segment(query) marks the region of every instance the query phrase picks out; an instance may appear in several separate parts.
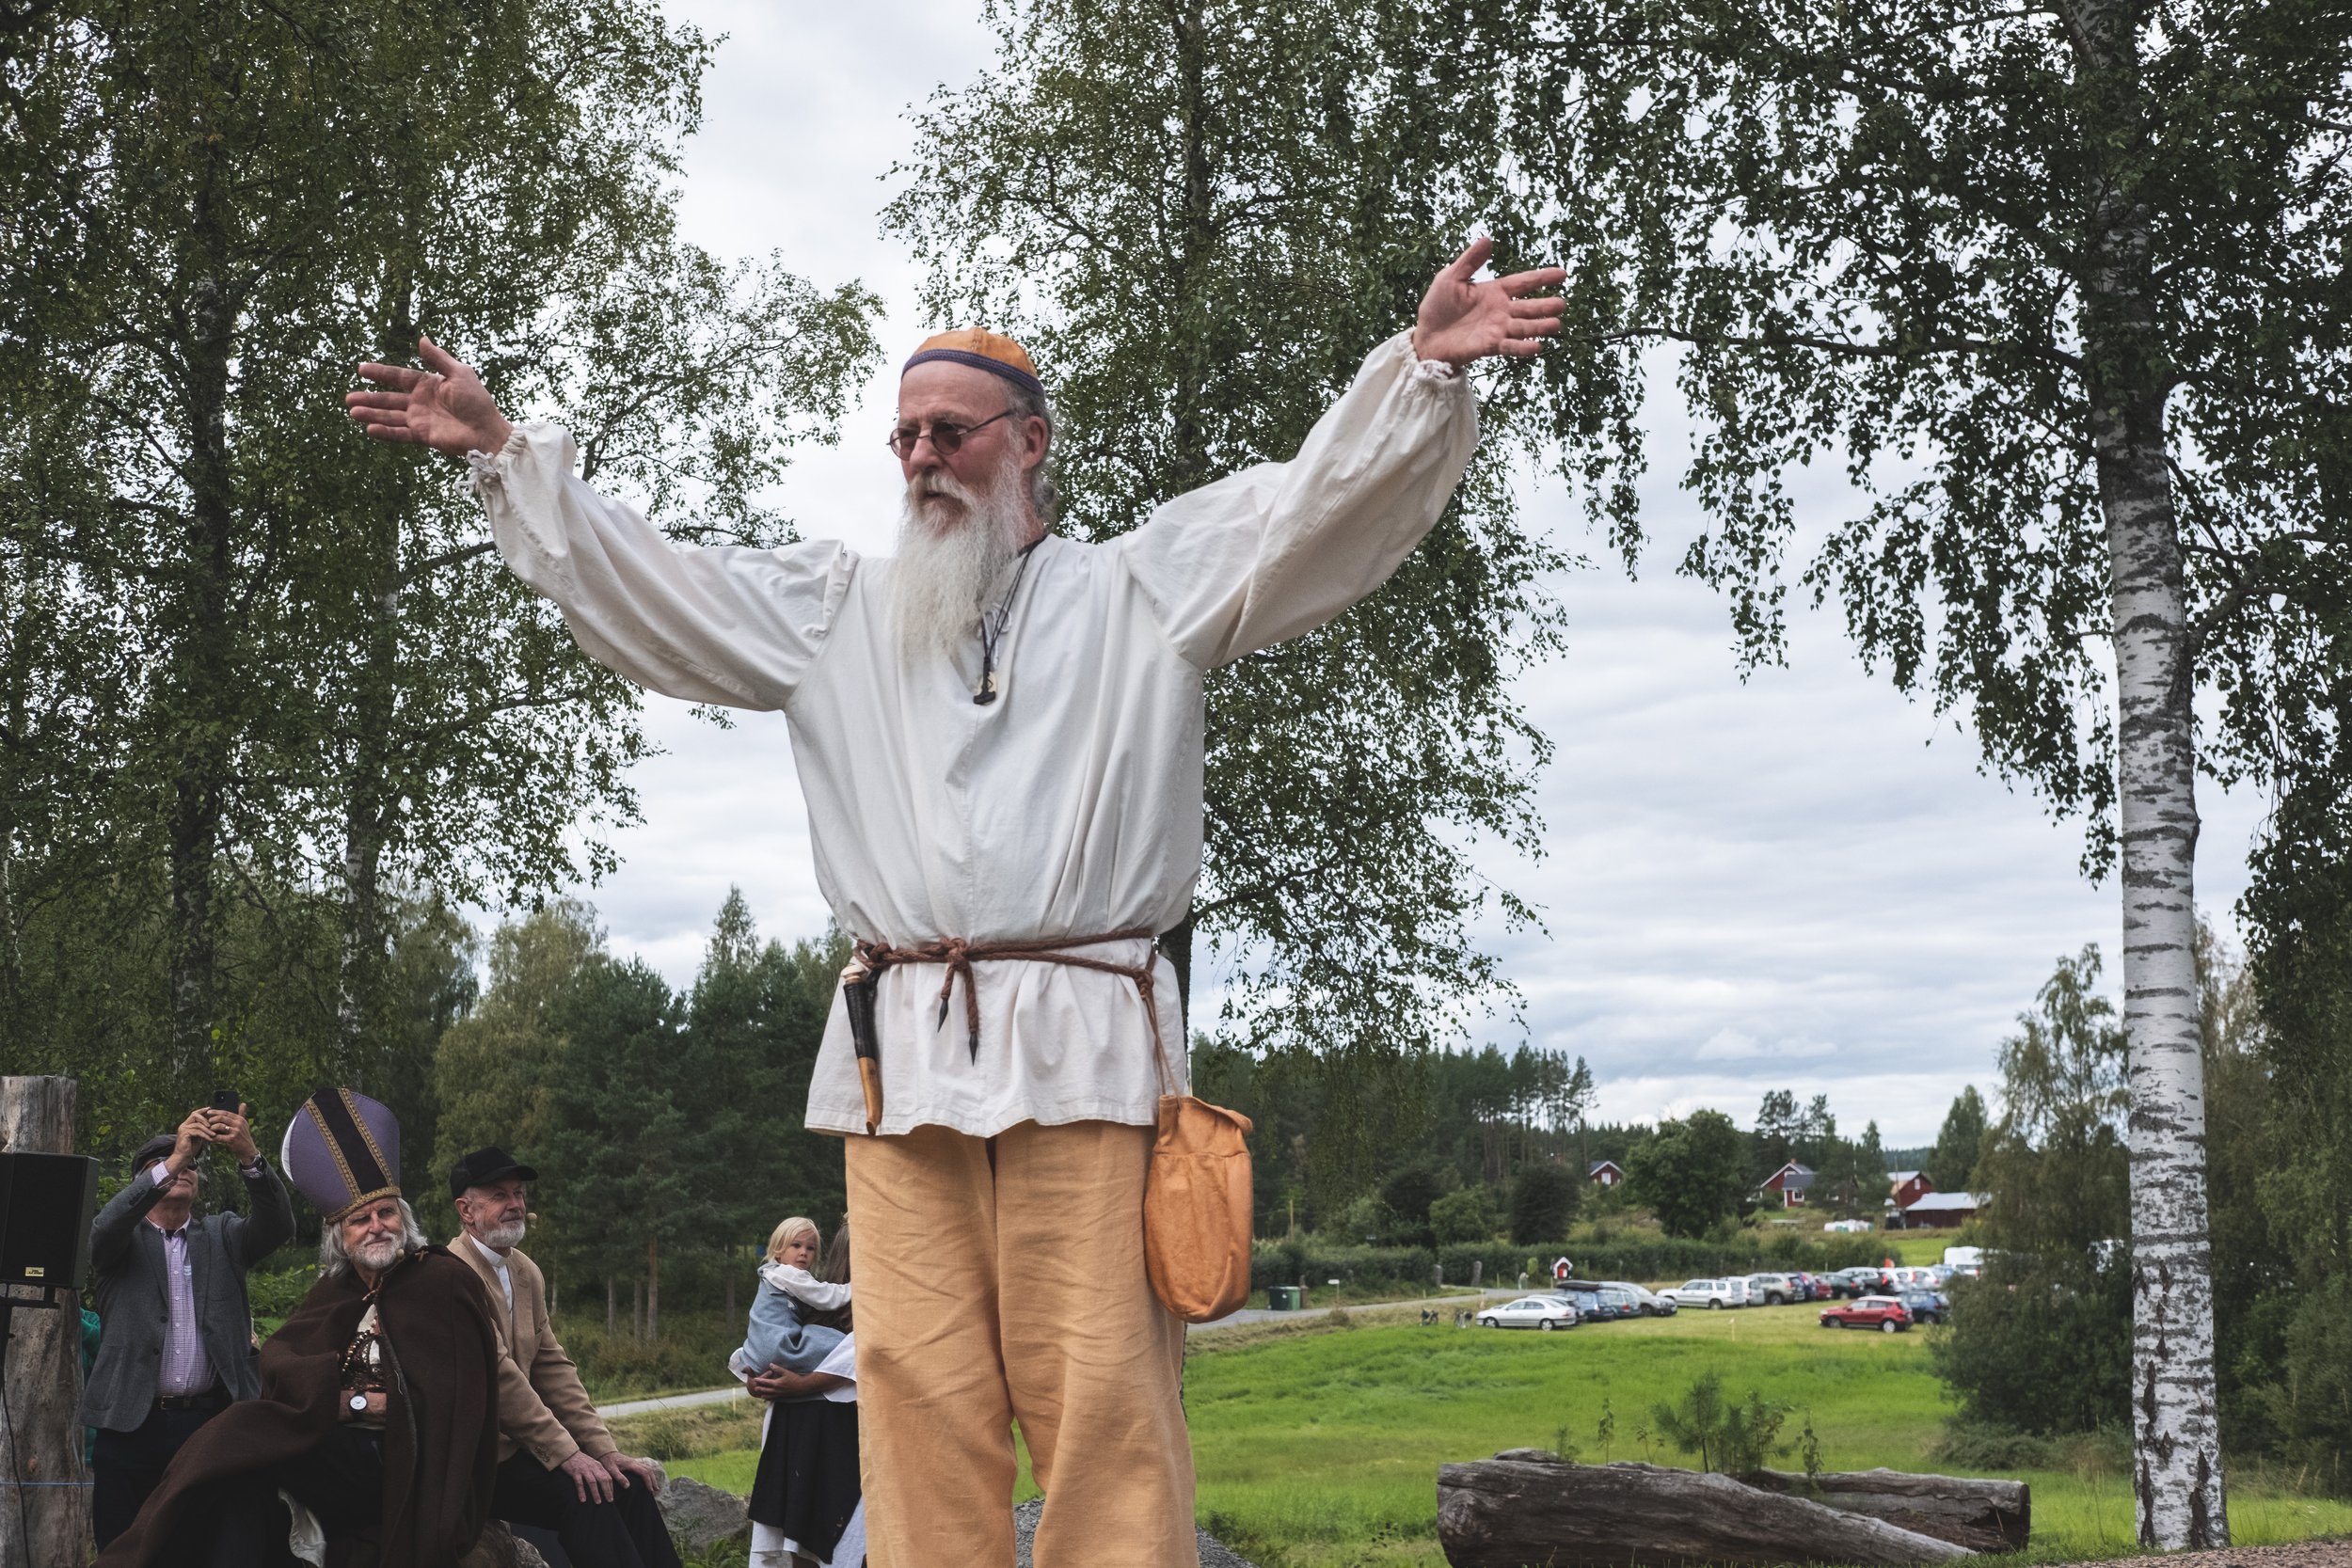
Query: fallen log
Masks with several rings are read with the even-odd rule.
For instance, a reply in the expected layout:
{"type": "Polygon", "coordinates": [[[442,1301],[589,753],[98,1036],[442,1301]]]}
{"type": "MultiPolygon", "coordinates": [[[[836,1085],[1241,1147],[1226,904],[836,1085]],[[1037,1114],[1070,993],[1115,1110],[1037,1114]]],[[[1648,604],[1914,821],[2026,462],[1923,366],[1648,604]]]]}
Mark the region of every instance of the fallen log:
{"type": "Polygon", "coordinates": [[[1858,1513],[1746,1485],[1730,1476],[1626,1463],[1599,1465],[1567,1465],[1536,1450],[1518,1449],[1484,1461],[1440,1466],[1438,1481],[1438,1527],[1440,1544],[1452,1568],[1670,1568],[1698,1564],[1746,1565],[1814,1562],[1863,1565],[1867,1568],[1911,1568],[1973,1555],[1964,1547],[1858,1513]]]}
{"type": "Polygon", "coordinates": [[[1742,1475],[1738,1479],[1754,1487],[1805,1497],[1835,1509],[1867,1514],[1896,1526],[1980,1552],[1996,1553],[2022,1551],[2029,1544],[2030,1490],[2025,1482],[1918,1474],[1879,1468],[1861,1472],[1821,1472],[1809,1479],[1805,1474],[1768,1469],[1742,1475]]]}

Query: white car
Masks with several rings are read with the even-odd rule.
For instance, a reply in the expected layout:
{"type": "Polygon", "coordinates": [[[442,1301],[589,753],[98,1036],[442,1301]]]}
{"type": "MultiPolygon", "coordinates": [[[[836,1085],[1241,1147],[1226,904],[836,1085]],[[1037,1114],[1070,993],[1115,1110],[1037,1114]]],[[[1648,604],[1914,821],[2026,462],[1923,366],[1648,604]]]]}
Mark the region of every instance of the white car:
{"type": "Polygon", "coordinates": [[[1674,1302],[1678,1308],[1704,1307],[1711,1309],[1742,1307],[1748,1304],[1749,1296],[1745,1281],[1740,1279],[1699,1278],[1658,1292],[1661,1299],[1674,1302]]]}
{"type": "Polygon", "coordinates": [[[1491,1328],[1529,1328],[1549,1331],[1575,1327],[1579,1321],[1579,1310],[1575,1303],[1554,1296],[1530,1295],[1514,1301],[1502,1307],[1483,1311],[1476,1318],[1480,1325],[1491,1328]]]}

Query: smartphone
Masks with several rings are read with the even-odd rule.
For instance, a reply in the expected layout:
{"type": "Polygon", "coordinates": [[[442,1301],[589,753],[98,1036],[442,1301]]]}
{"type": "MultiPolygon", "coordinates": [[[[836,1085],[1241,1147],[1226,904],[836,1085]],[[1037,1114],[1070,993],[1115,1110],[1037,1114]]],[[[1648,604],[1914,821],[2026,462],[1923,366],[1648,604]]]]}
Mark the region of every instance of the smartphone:
{"type": "Polygon", "coordinates": [[[238,1112],[242,1102],[239,1096],[234,1091],[217,1090],[212,1096],[209,1109],[233,1114],[238,1112]]]}

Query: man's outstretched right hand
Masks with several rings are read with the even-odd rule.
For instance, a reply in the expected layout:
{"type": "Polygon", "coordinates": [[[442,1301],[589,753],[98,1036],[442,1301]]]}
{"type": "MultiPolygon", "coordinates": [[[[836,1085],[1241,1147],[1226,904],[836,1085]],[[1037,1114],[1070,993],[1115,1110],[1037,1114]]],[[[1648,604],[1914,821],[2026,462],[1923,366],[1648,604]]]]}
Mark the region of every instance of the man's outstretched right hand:
{"type": "Polygon", "coordinates": [[[372,436],[388,441],[421,444],[457,457],[473,451],[496,452],[505,446],[513,429],[472,369],[443,351],[427,337],[418,341],[424,371],[372,362],[358,366],[359,377],[386,389],[347,392],[347,412],[372,436]]]}

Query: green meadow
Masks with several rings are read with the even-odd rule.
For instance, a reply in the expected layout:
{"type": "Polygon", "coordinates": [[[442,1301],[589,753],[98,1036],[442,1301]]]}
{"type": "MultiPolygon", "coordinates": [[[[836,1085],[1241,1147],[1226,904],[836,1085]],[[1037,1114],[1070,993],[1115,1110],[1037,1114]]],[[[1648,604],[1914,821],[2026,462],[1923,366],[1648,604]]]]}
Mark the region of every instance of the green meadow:
{"type": "MultiPolygon", "coordinates": [[[[1434,1527],[1437,1467],[1514,1447],[1568,1447],[1584,1462],[1634,1459],[1686,1463],[1647,1436],[1651,1405],[1676,1398],[1710,1370],[1735,1398],[1752,1389],[1794,1407],[1784,1435],[1793,1439],[1809,1421],[1825,1468],[1894,1468],[2016,1476],[2033,1486],[2034,1559],[2065,1560],[2129,1552],[2134,1513],[2122,1454],[2112,1444],[2083,1443],[2063,1470],[1967,1471],[1932,1456],[1947,1408],[1927,1361],[1927,1330],[1893,1335],[1820,1329],[1812,1307],[1799,1305],[1598,1325],[1551,1335],[1422,1326],[1409,1310],[1222,1330],[1193,1337],[1184,1390],[1196,1453],[1200,1522],[1266,1568],[1441,1568],[1434,1527]]],[[[2352,1504],[2290,1496],[2244,1474],[2233,1478],[2232,1529],[2241,1544],[2352,1532],[2352,1504]]],[[[673,1467],[739,1492],[749,1489],[754,1455],[739,1449],[678,1462],[673,1467]]]]}

